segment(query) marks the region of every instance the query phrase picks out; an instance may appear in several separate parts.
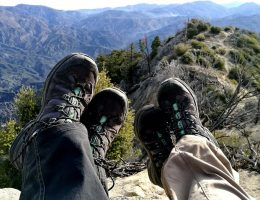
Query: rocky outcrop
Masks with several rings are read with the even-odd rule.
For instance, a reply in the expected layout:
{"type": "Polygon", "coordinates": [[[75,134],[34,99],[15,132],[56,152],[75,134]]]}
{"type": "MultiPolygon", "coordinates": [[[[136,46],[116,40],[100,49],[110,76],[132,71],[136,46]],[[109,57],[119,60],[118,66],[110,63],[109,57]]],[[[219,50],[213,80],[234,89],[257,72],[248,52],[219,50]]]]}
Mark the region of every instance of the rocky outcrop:
{"type": "Polygon", "coordinates": [[[20,191],[16,189],[12,188],[2,188],[4,189],[0,189],[0,199],[3,200],[18,200],[20,195],[20,191]]]}
{"type": "MultiPolygon", "coordinates": [[[[109,191],[110,199],[113,200],[150,200],[154,199],[161,200],[167,200],[168,198],[165,193],[163,189],[159,187],[152,184],[149,180],[147,170],[141,172],[131,176],[123,178],[117,178],[113,189],[109,191]]],[[[260,200],[260,174],[254,172],[250,172],[243,170],[239,171],[240,179],[240,183],[243,188],[252,196],[256,198],[256,200],[260,200]]],[[[19,200],[20,191],[12,188],[4,188],[0,190],[0,200],[19,200]]],[[[110,185],[112,184],[110,180],[108,180],[110,185]]]]}

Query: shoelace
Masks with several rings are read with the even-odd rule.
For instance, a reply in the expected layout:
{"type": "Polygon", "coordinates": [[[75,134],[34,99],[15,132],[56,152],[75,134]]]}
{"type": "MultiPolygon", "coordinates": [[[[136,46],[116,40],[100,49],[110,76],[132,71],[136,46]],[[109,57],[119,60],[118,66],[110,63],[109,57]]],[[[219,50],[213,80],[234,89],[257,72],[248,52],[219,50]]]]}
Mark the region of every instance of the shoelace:
{"type": "Polygon", "coordinates": [[[158,132],[154,132],[154,135],[157,137],[153,140],[152,140],[145,144],[148,146],[149,146],[149,151],[151,152],[153,159],[154,162],[157,168],[161,168],[161,166],[165,160],[168,156],[168,154],[171,150],[173,148],[169,148],[169,145],[167,145],[167,141],[164,139],[162,134],[158,132]]]}
{"type": "MultiPolygon", "coordinates": [[[[105,152],[106,151],[105,146],[103,139],[104,137],[108,142],[108,146],[111,142],[108,136],[111,132],[115,135],[117,133],[115,129],[113,127],[109,126],[107,122],[108,118],[109,117],[103,116],[100,119],[99,123],[90,127],[90,131],[92,134],[90,141],[90,144],[92,148],[94,161],[96,165],[105,169],[111,179],[113,184],[112,185],[108,190],[108,191],[112,189],[114,187],[115,183],[115,182],[111,174],[111,168],[108,163],[108,161],[104,158],[103,158],[101,154],[100,149],[105,152]],[[105,127],[109,128],[109,132],[105,127]],[[97,157],[96,155],[96,151],[98,155],[97,157]]],[[[113,120],[113,116],[108,119],[113,120]]]]}
{"type": "Polygon", "coordinates": [[[184,105],[183,104],[179,104],[175,103],[172,106],[172,111],[168,112],[171,113],[170,118],[170,123],[168,123],[169,128],[172,133],[176,136],[176,140],[177,140],[184,135],[189,134],[198,134],[199,132],[199,131],[196,126],[196,122],[192,119],[192,115],[195,119],[197,117],[193,115],[195,114],[190,113],[190,111],[186,110],[184,105]],[[186,125],[183,124],[185,123],[186,125]]]}
{"type": "Polygon", "coordinates": [[[78,118],[75,118],[75,116],[80,116],[81,113],[79,113],[80,111],[80,102],[86,104],[86,103],[83,97],[82,96],[82,91],[81,87],[77,87],[73,90],[74,94],[65,94],[61,97],[67,102],[56,106],[57,110],[57,111],[61,112],[63,116],[58,118],[50,118],[49,121],[50,124],[54,124],[58,121],[72,122],[72,121],[76,122],[79,121],[79,117],[78,118]],[[74,111],[70,112],[70,108],[74,109],[72,110],[74,111]]]}
{"type": "Polygon", "coordinates": [[[23,147],[16,157],[15,157],[11,163],[13,164],[15,162],[21,157],[25,150],[27,146],[28,146],[39,131],[47,127],[56,123],[58,122],[56,121],[61,119],[65,121],[67,120],[74,121],[78,121],[73,119],[68,115],[70,114],[66,112],[63,110],[69,107],[72,107],[77,114],[78,115],[79,115],[78,111],[80,107],[79,101],[85,100],[82,96],[81,88],[80,87],[76,87],[73,92],[75,93],[73,94],[65,94],[64,93],[63,98],[68,104],[57,105],[57,110],[62,113],[65,117],[54,118],[50,118],[48,122],[32,120],[25,125],[25,128],[21,130],[20,134],[23,135],[23,147]],[[31,131],[32,128],[37,124],[41,125],[39,129],[35,130],[34,132],[29,135],[28,135],[31,131]]]}

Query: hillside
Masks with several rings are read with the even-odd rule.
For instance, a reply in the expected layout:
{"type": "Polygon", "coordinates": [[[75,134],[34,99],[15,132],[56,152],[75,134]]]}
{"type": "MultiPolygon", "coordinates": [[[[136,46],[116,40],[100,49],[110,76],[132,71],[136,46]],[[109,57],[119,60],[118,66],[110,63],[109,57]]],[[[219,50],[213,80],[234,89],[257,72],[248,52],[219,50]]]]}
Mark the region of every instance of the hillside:
{"type": "MultiPolygon", "coordinates": [[[[190,84],[197,94],[200,104],[201,115],[205,124],[212,128],[216,125],[216,121],[221,113],[228,109],[225,105],[233,98],[234,92],[237,91],[239,83],[241,84],[240,91],[242,93],[236,96],[249,93],[252,94],[252,98],[245,98],[243,103],[235,108],[236,112],[242,113],[242,109],[246,109],[246,105],[250,106],[252,110],[244,116],[237,119],[241,125],[252,123],[254,118],[258,120],[258,112],[257,104],[259,100],[260,72],[260,38],[254,33],[233,28],[227,27],[223,29],[211,25],[197,20],[191,20],[186,29],[177,33],[174,37],[168,39],[162,45],[158,47],[157,54],[150,62],[150,67],[152,72],[148,75],[148,68],[146,60],[142,61],[136,66],[135,81],[132,85],[128,87],[129,95],[133,103],[133,107],[138,111],[143,105],[151,103],[156,104],[156,92],[160,83],[165,79],[173,76],[181,78],[190,84]]],[[[224,124],[227,126],[232,124],[231,116],[229,116],[231,121],[224,124]]]]}
{"type": "Polygon", "coordinates": [[[202,19],[221,26],[227,26],[232,25],[260,33],[259,25],[260,19],[259,5],[255,4],[246,4],[232,9],[210,2],[203,2],[185,3],[184,4],[160,5],[153,5],[145,4],[115,8],[114,9],[108,8],[88,10],[67,11],[57,10],[42,6],[19,5],[14,7],[0,7],[0,48],[2,53],[0,57],[0,110],[10,103],[15,94],[22,85],[31,85],[41,89],[44,80],[50,70],[56,62],[66,55],[72,52],[83,52],[95,57],[101,54],[108,53],[114,49],[125,48],[131,43],[137,44],[139,40],[145,37],[150,42],[158,35],[163,40],[183,29],[188,20],[194,17],[202,19]]]}
{"type": "MultiPolygon", "coordinates": [[[[131,44],[128,48],[115,50],[105,55],[96,56],[98,65],[106,69],[112,81],[126,91],[131,101],[131,106],[136,112],[145,104],[157,104],[156,93],[161,82],[170,77],[178,77],[184,80],[190,85],[197,95],[202,123],[211,130],[229,159],[236,170],[240,169],[241,183],[244,188],[252,195],[259,198],[259,165],[259,147],[260,141],[259,132],[260,72],[260,37],[255,33],[233,27],[227,27],[221,28],[200,20],[193,19],[188,21],[185,27],[173,36],[161,41],[159,37],[155,38],[147,44],[147,40],[140,40],[140,49],[134,48],[135,44],[131,44]],[[245,171],[241,169],[251,170],[251,172],[245,171]]],[[[147,173],[144,171],[137,175],[117,180],[117,185],[110,193],[112,199],[156,199],[166,199],[162,189],[154,187],[147,179],[147,173]]],[[[118,11],[119,15],[125,12],[118,11]]],[[[110,16],[110,11],[105,12],[110,16]]]]}

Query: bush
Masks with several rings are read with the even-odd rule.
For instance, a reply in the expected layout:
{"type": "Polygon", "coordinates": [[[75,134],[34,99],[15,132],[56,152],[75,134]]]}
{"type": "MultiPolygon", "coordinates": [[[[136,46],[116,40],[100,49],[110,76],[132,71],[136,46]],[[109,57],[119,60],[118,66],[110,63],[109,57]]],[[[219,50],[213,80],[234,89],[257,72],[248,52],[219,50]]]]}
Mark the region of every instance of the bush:
{"type": "Polygon", "coordinates": [[[219,70],[225,70],[225,63],[224,59],[218,58],[217,58],[215,62],[214,67],[219,70]]]}
{"type": "Polygon", "coordinates": [[[238,81],[239,79],[239,75],[240,71],[239,68],[235,67],[236,68],[233,68],[229,71],[228,78],[234,80],[238,81]]]}
{"type": "Polygon", "coordinates": [[[0,156],[4,155],[8,155],[9,151],[10,146],[11,148],[11,143],[12,143],[14,139],[17,134],[17,133],[20,129],[16,122],[13,120],[7,122],[5,128],[1,130],[0,131],[0,156]]]}
{"type": "Polygon", "coordinates": [[[252,50],[256,53],[260,53],[260,45],[257,40],[254,36],[242,34],[241,37],[240,35],[237,41],[237,47],[244,48],[254,49],[252,50]]]}
{"type": "Polygon", "coordinates": [[[203,56],[199,56],[196,61],[197,64],[206,68],[210,67],[211,65],[209,61],[204,57],[203,56]]]}
{"type": "Polygon", "coordinates": [[[217,53],[221,55],[225,55],[226,53],[226,49],[224,48],[218,48],[217,51],[217,53]]]}
{"type": "Polygon", "coordinates": [[[188,28],[187,31],[187,38],[190,39],[191,39],[198,34],[198,31],[196,27],[192,27],[194,28],[188,28]]]}
{"type": "Polygon", "coordinates": [[[195,19],[193,19],[188,23],[187,28],[187,38],[190,39],[202,32],[207,31],[209,26],[210,25],[202,21],[195,19]]]}
{"type": "Polygon", "coordinates": [[[194,61],[194,57],[192,53],[188,52],[186,52],[181,58],[181,62],[185,64],[192,64],[194,61]]]}
{"type": "Polygon", "coordinates": [[[209,60],[209,62],[213,63],[215,60],[215,52],[214,51],[210,49],[206,46],[207,47],[203,47],[200,51],[200,55],[203,56],[209,60]]]}
{"type": "Polygon", "coordinates": [[[134,47],[135,46],[131,45],[130,46],[127,50],[113,50],[110,54],[104,55],[99,55],[96,60],[98,66],[101,71],[104,67],[106,69],[108,74],[111,79],[112,82],[115,83],[119,84],[121,80],[129,81],[132,77],[128,76],[131,69],[136,66],[139,61],[141,60],[142,56],[140,52],[136,52],[134,47]]]}
{"type": "Polygon", "coordinates": [[[206,47],[206,45],[202,42],[200,42],[196,40],[192,40],[191,43],[192,47],[196,49],[201,49],[206,47]]]}
{"type": "Polygon", "coordinates": [[[103,69],[103,70],[99,72],[98,80],[96,85],[95,92],[96,93],[97,93],[104,89],[108,87],[113,87],[113,84],[111,83],[111,79],[108,77],[106,69],[103,69]]]}
{"type": "Polygon", "coordinates": [[[243,73],[241,73],[241,69],[237,67],[233,68],[229,71],[228,78],[232,79],[238,82],[239,82],[241,78],[242,84],[242,85],[246,85],[250,82],[250,78],[249,74],[245,72],[243,73]]]}
{"type": "Polygon", "coordinates": [[[178,55],[176,56],[181,56],[185,54],[190,48],[190,46],[186,44],[182,43],[180,43],[174,47],[174,54],[178,55]]]}
{"type": "Polygon", "coordinates": [[[162,44],[161,43],[159,36],[156,36],[152,42],[151,48],[152,50],[151,55],[151,59],[155,57],[157,54],[158,47],[162,44]]]}
{"type": "Polygon", "coordinates": [[[210,25],[202,21],[199,21],[197,27],[199,33],[203,32],[208,30],[209,26],[210,25]]]}
{"type": "Polygon", "coordinates": [[[224,30],[226,32],[228,32],[232,30],[232,28],[230,27],[225,27],[224,30]]]}
{"type": "Polygon", "coordinates": [[[197,39],[199,41],[204,41],[205,40],[205,36],[202,32],[201,34],[199,34],[194,38],[197,39]]]}
{"type": "Polygon", "coordinates": [[[213,26],[210,28],[210,32],[213,34],[219,34],[220,33],[222,29],[219,27],[213,26]]]}
{"type": "Polygon", "coordinates": [[[37,96],[37,95],[34,89],[30,87],[25,87],[25,86],[20,89],[15,98],[15,106],[19,124],[21,125],[19,126],[23,126],[28,122],[36,117],[40,109],[40,95],[37,96]]]}
{"type": "Polygon", "coordinates": [[[11,187],[19,189],[21,188],[21,175],[11,164],[8,158],[9,150],[11,146],[11,144],[16,136],[18,131],[20,130],[20,128],[14,120],[12,120],[7,122],[5,127],[0,130],[0,188],[11,187]]]}
{"type": "Polygon", "coordinates": [[[245,58],[242,52],[237,50],[230,50],[229,54],[230,58],[230,61],[235,64],[243,64],[245,62],[245,58]]]}

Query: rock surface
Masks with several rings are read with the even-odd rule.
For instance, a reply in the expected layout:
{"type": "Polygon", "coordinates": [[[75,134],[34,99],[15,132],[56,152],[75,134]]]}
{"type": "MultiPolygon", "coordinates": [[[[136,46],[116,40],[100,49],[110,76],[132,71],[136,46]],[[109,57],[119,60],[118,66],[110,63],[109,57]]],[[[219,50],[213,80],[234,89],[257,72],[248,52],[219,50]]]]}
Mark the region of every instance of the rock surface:
{"type": "MultiPolygon", "coordinates": [[[[110,198],[112,200],[154,200],[152,199],[159,200],[169,200],[165,194],[163,189],[159,187],[154,185],[150,182],[147,174],[147,170],[145,170],[133,176],[122,178],[117,178],[115,183],[115,187],[109,192],[110,198]]],[[[240,183],[243,188],[252,196],[256,198],[256,200],[260,200],[260,174],[254,172],[250,172],[242,170],[239,172],[240,176],[240,183]]],[[[12,188],[4,188],[0,190],[0,200],[18,200],[20,195],[20,191],[12,188]]],[[[113,184],[109,179],[109,185],[113,184]]]]}
{"type": "Polygon", "coordinates": [[[16,189],[12,188],[3,188],[1,189],[0,190],[0,199],[3,200],[18,200],[20,195],[20,191],[16,189]]]}
{"type": "MultiPolygon", "coordinates": [[[[147,170],[145,170],[135,175],[124,178],[119,178],[116,180],[116,184],[114,188],[109,192],[110,196],[110,199],[115,200],[151,200],[151,199],[166,200],[168,199],[163,189],[152,184],[149,180],[147,170]]],[[[243,188],[252,196],[256,198],[256,200],[260,200],[260,174],[254,172],[250,172],[242,170],[239,171],[240,179],[240,183],[243,188]]]]}

